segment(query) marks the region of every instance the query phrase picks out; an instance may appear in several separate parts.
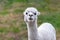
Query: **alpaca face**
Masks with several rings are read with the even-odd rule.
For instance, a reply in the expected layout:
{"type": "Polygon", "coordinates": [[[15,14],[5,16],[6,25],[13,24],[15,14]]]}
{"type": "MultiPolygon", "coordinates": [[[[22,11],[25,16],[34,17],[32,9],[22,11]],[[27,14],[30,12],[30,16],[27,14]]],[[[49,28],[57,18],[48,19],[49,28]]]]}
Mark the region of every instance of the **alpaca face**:
{"type": "Polygon", "coordinates": [[[37,20],[37,15],[41,14],[36,10],[38,9],[31,7],[30,7],[26,9],[24,13],[24,21],[27,22],[32,22],[36,20],[37,20]]]}

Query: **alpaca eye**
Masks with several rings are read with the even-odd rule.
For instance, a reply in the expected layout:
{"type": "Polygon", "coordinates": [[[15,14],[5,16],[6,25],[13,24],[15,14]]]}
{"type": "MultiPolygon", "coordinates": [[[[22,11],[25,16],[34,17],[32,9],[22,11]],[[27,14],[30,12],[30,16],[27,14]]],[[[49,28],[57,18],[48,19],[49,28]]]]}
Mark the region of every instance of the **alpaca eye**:
{"type": "Polygon", "coordinates": [[[26,15],[28,14],[27,12],[26,15]]]}
{"type": "Polygon", "coordinates": [[[36,13],[33,14],[36,15],[36,13]]]}

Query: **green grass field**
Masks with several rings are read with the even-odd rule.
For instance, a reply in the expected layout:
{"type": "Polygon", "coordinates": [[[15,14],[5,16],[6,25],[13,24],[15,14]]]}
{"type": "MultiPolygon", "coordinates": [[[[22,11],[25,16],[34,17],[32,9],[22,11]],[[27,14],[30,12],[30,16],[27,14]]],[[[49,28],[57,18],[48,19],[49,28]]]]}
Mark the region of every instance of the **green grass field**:
{"type": "Polygon", "coordinates": [[[41,13],[38,17],[38,26],[43,23],[45,22],[49,22],[49,23],[53,24],[53,25],[55,28],[57,32],[57,40],[60,40],[60,0],[0,0],[0,40],[27,40],[27,30],[26,25],[23,19],[23,14],[24,10],[28,7],[34,7],[38,9],[38,11],[42,12],[41,13]]]}

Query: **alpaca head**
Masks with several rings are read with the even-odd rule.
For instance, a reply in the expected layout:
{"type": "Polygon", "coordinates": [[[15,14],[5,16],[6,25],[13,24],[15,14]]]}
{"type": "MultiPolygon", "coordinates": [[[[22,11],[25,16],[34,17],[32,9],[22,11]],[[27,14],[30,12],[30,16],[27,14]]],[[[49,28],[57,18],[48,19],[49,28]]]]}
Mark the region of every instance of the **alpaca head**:
{"type": "Polygon", "coordinates": [[[41,13],[40,12],[39,13],[37,9],[33,7],[31,7],[27,8],[24,12],[24,21],[27,22],[33,22],[37,20],[37,16],[41,13]]]}

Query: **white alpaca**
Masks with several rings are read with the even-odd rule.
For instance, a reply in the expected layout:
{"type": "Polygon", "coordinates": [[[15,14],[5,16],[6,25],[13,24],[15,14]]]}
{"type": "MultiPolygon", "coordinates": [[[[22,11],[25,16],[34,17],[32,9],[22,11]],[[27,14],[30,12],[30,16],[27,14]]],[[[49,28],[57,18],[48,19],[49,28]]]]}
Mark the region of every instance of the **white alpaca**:
{"type": "Polygon", "coordinates": [[[38,29],[37,26],[37,16],[41,13],[39,12],[38,12],[36,8],[32,7],[27,8],[24,12],[24,21],[26,22],[28,31],[28,40],[56,40],[56,32],[53,26],[49,23],[45,23],[41,24],[41,25],[38,29]]]}

